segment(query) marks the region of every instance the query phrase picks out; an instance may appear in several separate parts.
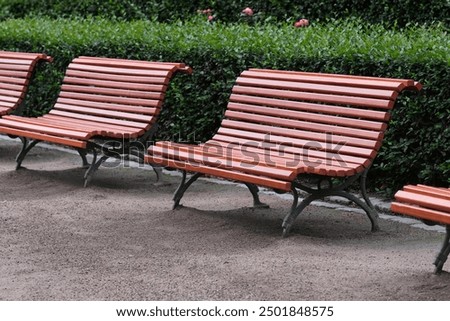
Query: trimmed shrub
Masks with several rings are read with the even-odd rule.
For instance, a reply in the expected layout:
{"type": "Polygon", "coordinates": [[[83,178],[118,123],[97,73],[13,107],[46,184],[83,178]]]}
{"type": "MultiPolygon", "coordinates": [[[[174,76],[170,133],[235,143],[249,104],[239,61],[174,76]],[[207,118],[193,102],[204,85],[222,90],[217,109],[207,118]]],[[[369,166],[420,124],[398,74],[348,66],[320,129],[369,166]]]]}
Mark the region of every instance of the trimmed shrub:
{"type": "Polygon", "coordinates": [[[31,95],[27,101],[28,113],[33,115],[45,112],[54,102],[64,70],[70,61],[78,55],[102,56],[149,60],[182,61],[194,68],[193,76],[181,75],[174,78],[166,99],[167,107],[162,114],[158,139],[169,139],[179,141],[203,141],[211,137],[218,128],[236,77],[246,68],[255,67],[416,79],[424,84],[424,89],[419,95],[411,93],[402,94],[394,111],[393,117],[382,148],[370,173],[370,183],[373,189],[396,190],[403,184],[420,182],[436,185],[444,185],[450,183],[450,105],[450,67],[450,41],[444,27],[411,27],[402,31],[388,30],[379,25],[364,26],[361,21],[338,21],[297,29],[290,24],[278,25],[225,25],[200,21],[187,21],[169,25],[146,21],[120,22],[99,19],[73,20],[25,19],[0,22],[0,46],[3,50],[42,51],[56,58],[54,64],[43,66],[38,76],[38,85],[31,87],[31,95]]]}
{"type": "Polygon", "coordinates": [[[75,1],[67,0],[49,0],[45,1],[33,0],[0,0],[0,19],[13,18],[22,18],[28,16],[44,16],[53,18],[70,17],[76,16],[81,17],[97,16],[129,20],[142,19],[148,19],[162,22],[188,18],[196,13],[198,9],[214,8],[215,19],[227,22],[233,22],[245,20],[250,22],[259,21],[291,21],[303,17],[316,21],[330,19],[341,19],[351,17],[358,17],[369,23],[383,23],[390,27],[397,26],[403,27],[409,24],[429,24],[433,22],[441,22],[448,26],[450,22],[450,2],[446,0],[415,1],[411,0],[371,0],[330,0],[326,1],[308,0],[191,0],[163,0],[159,1],[129,0],[118,1],[92,0],[75,1]],[[254,9],[255,15],[244,20],[240,12],[248,6],[254,9]]]}

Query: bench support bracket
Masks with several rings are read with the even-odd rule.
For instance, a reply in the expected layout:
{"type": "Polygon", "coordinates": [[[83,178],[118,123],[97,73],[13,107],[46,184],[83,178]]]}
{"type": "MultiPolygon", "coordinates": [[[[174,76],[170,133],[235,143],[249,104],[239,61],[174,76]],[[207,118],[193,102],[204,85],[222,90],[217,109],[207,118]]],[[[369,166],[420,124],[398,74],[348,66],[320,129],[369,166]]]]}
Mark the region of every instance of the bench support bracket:
{"type": "Polygon", "coordinates": [[[442,248],[435,261],[434,265],[436,266],[435,270],[435,274],[440,274],[442,271],[443,266],[447,259],[449,254],[450,254],[450,225],[446,225],[446,235],[442,248]]]}
{"type": "Polygon", "coordinates": [[[340,184],[336,186],[333,186],[332,181],[327,178],[320,178],[317,184],[317,188],[313,188],[301,183],[297,180],[292,183],[291,193],[293,194],[294,198],[290,213],[286,215],[282,224],[283,231],[282,234],[285,238],[289,233],[295,220],[308,205],[315,200],[324,198],[330,196],[336,196],[345,198],[351,201],[363,209],[371,222],[373,232],[378,231],[379,230],[378,219],[378,214],[367,195],[365,183],[368,169],[366,169],[362,174],[358,174],[346,179],[340,184]],[[360,178],[361,191],[364,201],[345,190],[358,179],[360,178]],[[308,193],[308,195],[298,204],[298,195],[297,188],[308,193]],[[323,188],[324,179],[328,181],[328,187],[323,188]]]}
{"type": "MultiPolygon", "coordinates": [[[[186,181],[187,177],[186,171],[182,171],[182,179],[177,189],[174,194],[173,198],[174,202],[173,209],[175,209],[180,206],[180,202],[186,190],[200,177],[204,175],[198,172],[194,174],[186,181]]],[[[246,185],[253,197],[253,206],[256,208],[269,208],[268,205],[260,201],[258,193],[260,189],[255,185],[251,183],[243,183],[246,185]]]]}
{"type": "Polygon", "coordinates": [[[22,148],[18,155],[16,157],[16,170],[20,169],[22,167],[22,163],[25,157],[32,148],[40,142],[40,140],[33,140],[29,141],[26,137],[19,137],[23,145],[22,144],[22,148]]]}
{"type": "Polygon", "coordinates": [[[180,201],[183,196],[185,192],[190,186],[193,182],[195,182],[199,177],[203,175],[202,173],[198,173],[198,172],[192,175],[186,183],[186,175],[187,177],[186,171],[182,171],[182,179],[179,186],[178,187],[174,194],[173,198],[174,202],[173,209],[175,209],[180,206],[180,201]]]}
{"type": "Polygon", "coordinates": [[[259,188],[255,185],[250,183],[245,183],[245,184],[249,190],[253,197],[253,207],[256,208],[269,208],[269,205],[264,203],[260,201],[258,193],[259,192],[259,188]]]}
{"type": "Polygon", "coordinates": [[[109,158],[108,156],[104,155],[98,160],[97,161],[97,156],[98,156],[97,152],[94,148],[92,151],[93,154],[93,158],[91,163],[89,167],[86,171],[84,177],[84,187],[87,187],[90,182],[91,181],[94,174],[98,169],[101,165],[103,163],[109,158]]]}

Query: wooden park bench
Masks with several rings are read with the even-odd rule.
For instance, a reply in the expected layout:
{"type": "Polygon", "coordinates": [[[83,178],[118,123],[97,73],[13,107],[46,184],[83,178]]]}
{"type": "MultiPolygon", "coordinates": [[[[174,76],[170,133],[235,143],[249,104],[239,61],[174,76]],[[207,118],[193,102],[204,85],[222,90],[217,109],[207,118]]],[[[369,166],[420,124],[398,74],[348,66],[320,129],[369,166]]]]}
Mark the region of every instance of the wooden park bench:
{"type": "Polygon", "coordinates": [[[252,193],[255,206],[263,206],[258,197],[258,185],[280,192],[292,192],[294,199],[290,213],[286,216],[282,225],[284,237],[288,234],[295,219],[310,202],[329,196],[339,196],[349,199],[365,210],[372,224],[372,230],[378,230],[377,214],[366,193],[366,175],[380,147],[390,117],[390,113],[400,92],[406,89],[421,90],[421,85],[411,80],[272,70],[250,69],[242,73],[234,86],[224,118],[216,134],[204,144],[196,145],[179,144],[172,142],[158,142],[149,148],[144,161],[151,163],[182,170],[183,176],[181,183],[174,196],[174,209],[178,205],[187,188],[201,175],[214,176],[244,183],[252,193]],[[360,187],[363,200],[348,192],[348,187],[360,178],[360,187]],[[298,205],[298,189],[307,192],[308,196],[298,205]],[[194,172],[191,178],[186,182],[186,172],[194,172]]]}
{"type": "MultiPolygon", "coordinates": [[[[19,168],[26,154],[38,143],[42,141],[58,144],[74,148],[78,151],[83,161],[83,165],[88,168],[85,174],[85,187],[95,171],[108,157],[125,158],[133,155],[143,162],[143,153],[148,146],[147,143],[156,129],[156,121],[162,107],[165,94],[172,76],[176,71],[191,72],[190,68],[181,63],[167,63],[91,57],[80,57],[74,59],[67,69],[59,95],[53,108],[46,114],[40,117],[3,116],[0,120],[0,133],[17,136],[23,141],[23,147],[17,158],[17,168],[19,168]],[[86,156],[89,152],[93,154],[93,160],[89,166],[86,156]],[[102,154],[101,158],[97,160],[98,153],[102,154]]],[[[159,172],[154,168],[159,178],[159,172]]]]}
{"type": "Polygon", "coordinates": [[[22,52],[0,51],[0,116],[6,115],[18,110],[24,99],[32,76],[38,63],[41,62],[48,62],[52,60],[51,57],[41,53],[26,53],[22,52]]]}
{"type": "Polygon", "coordinates": [[[440,224],[446,226],[446,235],[443,246],[434,263],[436,267],[435,272],[437,274],[441,272],[450,252],[450,189],[446,188],[440,188],[423,185],[408,185],[395,194],[395,200],[390,207],[393,212],[409,216],[420,219],[429,225],[440,224]]]}

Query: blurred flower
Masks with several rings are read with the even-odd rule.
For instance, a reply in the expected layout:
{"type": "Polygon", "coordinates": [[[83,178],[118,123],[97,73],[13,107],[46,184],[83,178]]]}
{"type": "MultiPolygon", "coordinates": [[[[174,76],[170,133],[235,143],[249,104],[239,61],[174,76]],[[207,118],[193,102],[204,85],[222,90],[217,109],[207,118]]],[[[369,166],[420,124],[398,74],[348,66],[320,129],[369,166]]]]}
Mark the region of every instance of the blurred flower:
{"type": "Polygon", "coordinates": [[[246,8],[242,10],[242,14],[243,14],[247,16],[252,16],[253,14],[253,10],[249,7],[246,8]]]}
{"type": "Polygon", "coordinates": [[[309,25],[309,20],[305,19],[303,19],[303,18],[299,20],[294,23],[294,27],[298,28],[301,27],[305,27],[309,25]]]}
{"type": "Polygon", "coordinates": [[[209,8],[207,9],[201,10],[197,10],[197,13],[202,14],[206,14],[204,15],[208,14],[206,15],[211,15],[213,11],[213,10],[209,8]]]}
{"type": "Polygon", "coordinates": [[[213,15],[209,15],[208,17],[208,21],[211,22],[214,20],[214,16],[213,15]]]}

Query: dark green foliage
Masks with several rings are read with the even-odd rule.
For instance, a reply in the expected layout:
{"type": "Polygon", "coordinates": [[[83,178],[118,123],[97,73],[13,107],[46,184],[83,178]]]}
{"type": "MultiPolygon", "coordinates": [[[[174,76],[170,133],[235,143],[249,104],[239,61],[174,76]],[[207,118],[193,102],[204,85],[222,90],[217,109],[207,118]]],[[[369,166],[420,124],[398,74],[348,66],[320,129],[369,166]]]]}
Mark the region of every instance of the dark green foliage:
{"type": "Polygon", "coordinates": [[[403,27],[409,24],[429,24],[433,22],[442,22],[448,26],[450,22],[450,2],[446,0],[417,1],[413,0],[335,0],[322,1],[312,0],[190,0],[163,0],[159,1],[129,0],[116,1],[110,0],[84,0],[80,1],[66,0],[0,0],[0,19],[11,18],[22,18],[28,16],[45,16],[53,18],[70,17],[76,16],[81,17],[97,16],[127,20],[148,19],[164,22],[190,18],[199,9],[213,8],[217,21],[233,22],[245,20],[250,21],[291,21],[303,17],[315,22],[330,19],[341,19],[351,17],[359,17],[368,23],[382,23],[388,26],[398,26],[403,27]],[[254,8],[255,16],[250,19],[243,18],[240,14],[245,7],[254,8]]]}
{"type": "Polygon", "coordinates": [[[450,52],[450,40],[444,27],[412,27],[401,31],[389,30],[379,25],[365,26],[359,20],[330,22],[296,30],[291,24],[250,26],[246,24],[232,25],[208,24],[201,17],[196,20],[167,24],[145,21],[122,22],[98,19],[79,19],[65,20],[35,19],[11,20],[0,23],[0,49],[45,52],[55,58],[54,64],[41,67],[27,103],[29,114],[35,115],[47,111],[54,103],[64,70],[72,59],[79,55],[102,56],[149,60],[182,61],[194,68],[194,74],[175,76],[168,92],[157,138],[194,142],[209,139],[218,128],[235,79],[246,68],[255,67],[406,78],[411,78],[423,83],[424,89],[419,95],[412,93],[402,94],[395,109],[386,138],[370,174],[370,183],[372,188],[396,191],[402,184],[420,182],[435,185],[445,185],[450,183],[450,52]]]}

